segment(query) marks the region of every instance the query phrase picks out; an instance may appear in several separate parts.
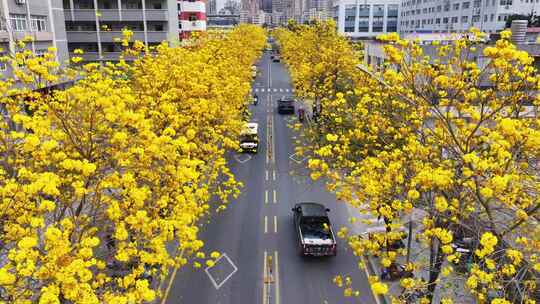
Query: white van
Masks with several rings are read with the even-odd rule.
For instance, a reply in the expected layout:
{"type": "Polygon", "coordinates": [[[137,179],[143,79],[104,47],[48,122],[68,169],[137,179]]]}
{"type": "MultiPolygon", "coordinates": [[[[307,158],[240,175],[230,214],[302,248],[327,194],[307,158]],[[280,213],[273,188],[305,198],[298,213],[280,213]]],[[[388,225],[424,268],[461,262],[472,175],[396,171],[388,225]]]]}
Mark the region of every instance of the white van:
{"type": "Polygon", "coordinates": [[[245,124],[241,132],[240,137],[240,148],[241,152],[250,152],[257,153],[259,140],[258,135],[258,123],[254,123],[250,122],[245,124]]]}

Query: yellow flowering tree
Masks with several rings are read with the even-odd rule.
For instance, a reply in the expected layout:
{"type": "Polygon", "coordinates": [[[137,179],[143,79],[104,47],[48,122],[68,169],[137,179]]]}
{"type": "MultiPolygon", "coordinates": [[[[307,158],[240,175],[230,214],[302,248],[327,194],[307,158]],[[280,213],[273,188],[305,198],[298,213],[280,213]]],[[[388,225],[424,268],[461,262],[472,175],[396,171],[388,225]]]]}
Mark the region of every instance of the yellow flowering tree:
{"type": "MultiPolygon", "coordinates": [[[[537,114],[533,107],[539,102],[537,92],[540,80],[532,64],[533,59],[511,43],[506,31],[494,45],[481,44],[482,34],[473,30],[469,36],[457,40],[448,45],[424,47],[413,41],[400,40],[396,34],[382,35],[387,61],[381,72],[370,72],[368,67],[347,73],[352,85],[344,90],[330,91],[322,101],[324,111],[314,127],[303,127],[304,142],[302,151],[310,156],[309,166],[315,179],[323,175],[329,179],[328,187],[336,192],[338,197],[384,221],[386,230],[371,239],[348,234],[349,243],[357,255],[378,254],[384,267],[401,263],[416,276],[400,280],[404,290],[400,295],[392,294],[396,303],[412,303],[414,291],[421,291],[425,303],[433,303],[435,293],[445,303],[459,302],[456,293],[457,288],[480,303],[504,303],[515,301],[533,303],[538,281],[539,259],[539,212],[537,167],[540,133],[537,114]],[[402,226],[413,221],[422,228],[408,237],[420,240],[422,254],[411,256],[409,248],[396,249],[386,245],[403,237],[402,226]],[[459,247],[469,248],[470,255],[457,251],[459,247]],[[477,62],[479,52],[489,60],[477,62]],[[465,262],[469,266],[459,272],[455,270],[465,262]],[[434,51],[431,57],[424,53],[429,47],[434,51]]],[[[321,25],[289,31],[283,30],[277,36],[281,44],[284,58],[305,57],[303,63],[311,72],[298,73],[300,64],[292,60],[287,61],[297,87],[309,87],[315,67],[327,72],[335,67],[336,61],[311,56],[317,47],[338,39],[332,26],[321,34],[321,25]],[[305,49],[294,48],[303,44],[303,39],[307,40],[305,49]],[[313,31],[319,31],[319,36],[309,35],[313,31]]],[[[379,280],[372,280],[377,293],[388,292],[379,280]]],[[[311,92],[328,91],[322,84],[332,80],[328,77],[311,92]]],[[[327,57],[351,56],[352,52],[336,52],[327,57]]],[[[340,234],[346,236],[348,231],[342,230],[340,234]]]]}
{"type": "MultiPolygon", "coordinates": [[[[125,55],[138,58],[132,63],[78,64],[79,59],[71,60],[76,65],[61,71],[54,63],[54,49],[32,67],[25,65],[34,55],[25,53],[22,64],[20,54],[8,58],[15,70],[15,79],[0,80],[0,100],[5,106],[9,118],[1,122],[0,215],[2,219],[0,243],[0,300],[9,303],[138,303],[154,301],[160,294],[157,285],[166,277],[170,267],[185,265],[189,259],[205,259],[204,242],[198,236],[200,218],[224,207],[231,196],[238,195],[240,185],[227,167],[226,152],[233,148],[242,122],[246,98],[249,93],[250,69],[265,43],[265,33],[257,27],[241,26],[228,33],[209,33],[197,38],[189,48],[173,48],[163,44],[147,51],[143,44],[135,42],[125,55]],[[43,76],[47,79],[76,79],[72,87],[46,95],[28,90],[43,76]],[[166,247],[173,243],[177,250],[170,252],[166,247]]],[[[207,263],[219,257],[219,253],[212,253],[207,263]]]]}

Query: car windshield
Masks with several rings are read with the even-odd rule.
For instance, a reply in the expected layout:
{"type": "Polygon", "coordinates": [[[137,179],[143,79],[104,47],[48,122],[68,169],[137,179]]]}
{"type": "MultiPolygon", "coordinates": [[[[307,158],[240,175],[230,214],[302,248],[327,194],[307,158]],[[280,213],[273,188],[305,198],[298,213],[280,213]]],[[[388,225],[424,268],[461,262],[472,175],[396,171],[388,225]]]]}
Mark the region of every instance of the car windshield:
{"type": "Polygon", "coordinates": [[[255,134],[245,134],[240,136],[240,142],[258,142],[257,135],[255,134]]]}
{"type": "Polygon", "coordinates": [[[302,231],[305,238],[313,238],[330,239],[331,235],[329,223],[323,218],[304,218],[300,226],[302,231]]]}

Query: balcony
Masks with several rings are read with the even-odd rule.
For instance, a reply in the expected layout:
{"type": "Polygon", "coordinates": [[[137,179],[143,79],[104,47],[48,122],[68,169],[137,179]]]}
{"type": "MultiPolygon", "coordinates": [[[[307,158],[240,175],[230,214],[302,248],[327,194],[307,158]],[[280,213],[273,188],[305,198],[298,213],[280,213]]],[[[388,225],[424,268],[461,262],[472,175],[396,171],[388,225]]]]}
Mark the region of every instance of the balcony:
{"type": "Polygon", "coordinates": [[[205,6],[204,2],[200,1],[195,2],[181,1],[180,4],[180,12],[205,12],[205,6]]]}
{"type": "MultiPolygon", "coordinates": [[[[97,42],[97,31],[67,31],[67,37],[68,41],[76,43],[97,42]]],[[[116,42],[114,38],[118,38],[122,39],[123,36],[121,31],[101,31],[100,33],[101,43],[116,42]]],[[[168,32],[164,31],[147,31],[148,42],[160,42],[167,39],[168,32]]],[[[144,32],[142,31],[134,31],[132,36],[131,41],[139,40],[141,41],[145,41],[144,32]]]]}
{"type": "MultiPolygon", "coordinates": [[[[143,11],[136,9],[102,9],[98,11],[100,15],[99,20],[102,21],[143,21],[143,11]]],[[[68,9],[64,11],[66,21],[95,21],[96,14],[93,9],[80,9],[70,10],[68,9]]],[[[146,9],[146,21],[168,21],[168,11],[160,9],[146,9]]]]}
{"type": "MultiPolygon", "coordinates": [[[[14,31],[13,34],[13,38],[16,40],[22,40],[23,38],[28,36],[33,37],[34,41],[51,41],[53,40],[53,36],[52,32],[45,32],[25,31],[14,31]]],[[[7,38],[8,36],[7,32],[5,32],[5,37],[7,38]]],[[[0,40],[2,36],[0,33],[0,40]]]]}
{"type": "MultiPolygon", "coordinates": [[[[70,53],[70,57],[74,57],[78,56],[82,57],[84,61],[115,61],[119,60],[119,59],[122,54],[121,52],[102,52],[102,57],[100,60],[98,52],[86,52],[82,55],[83,56],[72,53],[70,53]]],[[[134,60],[134,57],[129,56],[124,60],[134,60]]]]}
{"type": "Polygon", "coordinates": [[[205,31],[206,29],[206,21],[194,21],[182,20],[181,23],[181,30],[184,31],[205,31]]]}

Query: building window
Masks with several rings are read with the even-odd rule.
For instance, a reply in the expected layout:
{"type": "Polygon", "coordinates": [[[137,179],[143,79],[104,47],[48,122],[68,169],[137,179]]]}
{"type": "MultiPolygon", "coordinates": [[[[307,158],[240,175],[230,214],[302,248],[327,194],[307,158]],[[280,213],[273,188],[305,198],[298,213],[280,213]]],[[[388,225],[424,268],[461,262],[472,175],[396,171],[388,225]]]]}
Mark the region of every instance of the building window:
{"type": "Polygon", "coordinates": [[[387,12],[386,31],[389,32],[397,32],[397,28],[398,16],[399,5],[395,4],[391,4],[387,6],[387,12]]]}
{"type": "Polygon", "coordinates": [[[460,3],[455,3],[453,6],[453,10],[459,10],[460,6],[460,3]]]}
{"type": "Polygon", "coordinates": [[[346,5],[345,8],[345,22],[354,22],[356,18],[356,6],[354,5],[346,5]]]}
{"type": "Polygon", "coordinates": [[[348,26],[344,28],[344,31],[347,32],[354,32],[354,26],[350,27],[352,26],[348,26]]]}
{"type": "Polygon", "coordinates": [[[398,13],[399,5],[395,4],[390,4],[389,6],[388,4],[388,9],[387,16],[390,17],[398,17],[398,13]]]}
{"type": "Polygon", "coordinates": [[[17,31],[24,31],[28,29],[26,15],[22,14],[10,14],[10,21],[12,30],[17,31]]]}
{"type": "Polygon", "coordinates": [[[448,17],[444,17],[443,20],[443,24],[447,24],[448,22],[448,17]]]}
{"type": "MultiPolygon", "coordinates": [[[[373,16],[378,17],[383,17],[384,15],[384,5],[374,5],[373,8],[373,16]]],[[[418,12],[419,14],[419,9],[418,12]]]]}
{"type": "MultiPolygon", "coordinates": [[[[500,5],[503,6],[508,5],[512,5],[512,0],[500,0],[500,5]]],[[[532,4],[532,1],[531,2],[532,4]]]]}
{"type": "Polygon", "coordinates": [[[142,5],[140,1],[133,1],[125,3],[126,9],[142,9],[142,5]]]}
{"type": "Polygon", "coordinates": [[[47,31],[47,17],[45,16],[31,15],[31,22],[32,30],[35,31],[39,32],[43,32],[47,31]]]}
{"type": "Polygon", "coordinates": [[[488,14],[484,15],[484,22],[487,22],[488,20],[488,15],[486,15],[488,14]]]}
{"type": "Polygon", "coordinates": [[[74,2],[74,9],[92,9],[94,8],[93,3],[94,3],[93,0],[80,0],[74,2]]]}
{"type": "Polygon", "coordinates": [[[359,17],[369,17],[370,13],[370,5],[359,5],[359,17]]]}
{"type": "Polygon", "coordinates": [[[452,19],[452,23],[458,23],[458,17],[452,17],[451,21],[452,19]]]}
{"type": "Polygon", "coordinates": [[[441,23],[441,19],[440,18],[436,18],[435,20],[435,24],[440,24],[441,23]]]}
{"type": "Polygon", "coordinates": [[[480,20],[480,15],[474,15],[476,16],[472,16],[472,21],[473,23],[481,21],[480,20]]]}
{"type": "Polygon", "coordinates": [[[462,7],[462,9],[468,9],[470,6],[470,2],[463,2],[462,7]]]}
{"type": "Polygon", "coordinates": [[[462,16],[461,19],[462,24],[463,23],[467,23],[468,21],[468,16],[462,16]]]}
{"type": "Polygon", "coordinates": [[[438,7],[437,5],[437,12],[441,12],[442,8],[443,7],[439,5],[438,7]]]}
{"type": "Polygon", "coordinates": [[[369,32],[369,17],[361,17],[359,18],[358,27],[358,31],[361,32],[369,32]]]}
{"type": "Polygon", "coordinates": [[[481,0],[474,0],[473,5],[474,8],[479,8],[481,5],[481,0]]]}
{"type": "Polygon", "coordinates": [[[491,14],[490,16],[490,20],[491,22],[494,21],[494,14],[491,14]]]}
{"type": "Polygon", "coordinates": [[[380,16],[382,17],[373,17],[372,30],[372,32],[383,32],[384,18],[384,17],[380,16]]]}
{"type": "Polygon", "coordinates": [[[445,13],[446,12],[450,10],[450,4],[445,4],[444,9],[445,13]]]}

